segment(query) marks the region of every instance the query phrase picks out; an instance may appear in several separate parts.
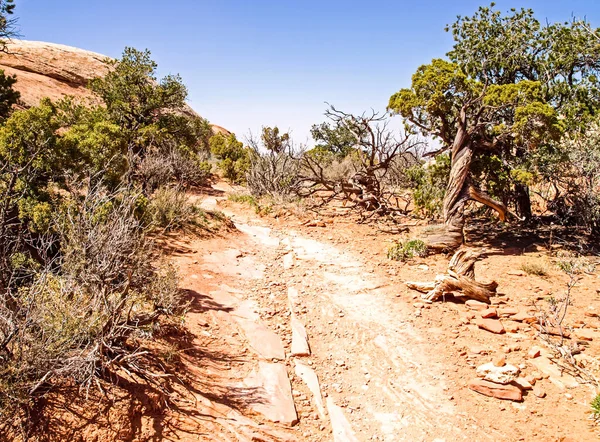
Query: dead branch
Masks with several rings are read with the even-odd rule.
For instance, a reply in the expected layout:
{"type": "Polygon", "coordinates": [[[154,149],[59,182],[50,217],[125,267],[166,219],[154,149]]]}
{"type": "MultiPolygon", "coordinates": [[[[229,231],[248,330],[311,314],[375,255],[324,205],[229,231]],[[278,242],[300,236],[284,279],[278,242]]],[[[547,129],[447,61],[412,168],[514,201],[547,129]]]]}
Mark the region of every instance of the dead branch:
{"type": "Polygon", "coordinates": [[[457,251],[452,258],[449,264],[447,273],[436,276],[435,281],[431,282],[406,282],[407,286],[412,289],[423,292],[422,298],[430,302],[435,301],[441,297],[448,295],[473,299],[486,303],[490,303],[490,297],[495,295],[498,284],[494,281],[489,283],[482,283],[475,280],[474,266],[476,262],[482,255],[482,251],[478,251],[468,248],[462,248],[457,251]]]}

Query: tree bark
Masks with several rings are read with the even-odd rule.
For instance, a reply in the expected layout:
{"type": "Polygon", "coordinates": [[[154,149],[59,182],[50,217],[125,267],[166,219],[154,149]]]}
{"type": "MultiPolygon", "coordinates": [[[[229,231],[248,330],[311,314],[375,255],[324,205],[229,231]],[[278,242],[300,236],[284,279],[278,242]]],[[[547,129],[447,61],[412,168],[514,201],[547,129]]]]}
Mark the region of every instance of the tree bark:
{"type": "Polygon", "coordinates": [[[522,218],[526,220],[530,220],[532,216],[531,201],[529,193],[529,189],[527,185],[519,183],[515,185],[516,207],[516,213],[522,218]]]}
{"type": "Polygon", "coordinates": [[[443,204],[443,212],[445,228],[444,233],[430,238],[428,242],[428,247],[435,250],[453,250],[459,247],[464,241],[463,233],[464,223],[464,206],[469,197],[467,180],[473,155],[473,151],[469,139],[469,135],[467,131],[466,112],[464,106],[460,114],[458,130],[453,142],[451,153],[451,169],[449,179],[443,204]]]}
{"type": "Polygon", "coordinates": [[[470,168],[473,156],[473,147],[467,127],[466,114],[466,109],[464,106],[460,113],[458,130],[454,139],[451,151],[451,167],[449,179],[443,203],[444,233],[430,237],[427,242],[430,249],[440,251],[451,251],[456,249],[464,243],[464,229],[465,221],[464,208],[467,201],[474,200],[486,205],[497,211],[502,221],[506,218],[506,207],[500,202],[493,200],[490,196],[473,186],[470,180],[470,168]]]}
{"type": "Polygon", "coordinates": [[[481,253],[472,249],[464,248],[457,251],[449,263],[448,270],[446,274],[436,276],[435,281],[431,282],[406,282],[407,286],[412,289],[423,292],[422,298],[427,301],[433,302],[446,295],[452,295],[456,298],[463,297],[477,300],[486,303],[490,303],[490,297],[496,294],[497,283],[493,281],[489,283],[482,283],[475,280],[475,276],[474,265],[481,255],[481,253]]]}

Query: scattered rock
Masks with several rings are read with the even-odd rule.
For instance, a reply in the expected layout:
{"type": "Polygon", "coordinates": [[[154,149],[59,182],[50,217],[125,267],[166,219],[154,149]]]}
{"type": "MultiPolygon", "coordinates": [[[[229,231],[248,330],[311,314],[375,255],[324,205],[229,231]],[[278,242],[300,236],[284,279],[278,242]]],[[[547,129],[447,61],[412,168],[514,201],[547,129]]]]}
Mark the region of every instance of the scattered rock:
{"type": "Polygon", "coordinates": [[[541,386],[537,385],[535,385],[532,390],[533,394],[537,397],[540,398],[544,398],[546,395],[546,393],[541,386]]]}
{"type": "Polygon", "coordinates": [[[488,308],[488,309],[480,311],[480,313],[479,313],[482,318],[495,318],[499,315],[497,315],[497,310],[494,308],[488,308]]]}
{"type": "Polygon", "coordinates": [[[471,347],[469,350],[470,353],[475,354],[479,354],[484,355],[488,354],[488,350],[482,347],[471,347]]]}
{"type": "Polygon", "coordinates": [[[519,324],[515,322],[511,321],[507,321],[503,323],[504,328],[507,333],[517,333],[519,329],[519,324]]]}
{"type": "Polygon", "coordinates": [[[552,326],[548,325],[546,325],[542,328],[539,323],[533,323],[530,325],[541,333],[543,333],[555,336],[561,336],[566,338],[570,338],[570,334],[566,329],[552,326]]]}
{"type": "Polygon", "coordinates": [[[506,307],[504,308],[498,309],[498,316],[501,317],[509,317],[515,315],[519,313],[519,310],[516,308],[510,307],[506,307]]]}
{"type": "Polygon", "coordinates": [[[486,364],[482,365],[477,368],[477,375],[485,379],[485,380],[500,384],[508,384],[515,380],[520,371],[518,367],[512,365],[506,364],[502,366],[497,366],[491,362],[486,364]]]}
{"type": "Polygon", "coordinates": [[[534,346],[529,350],[528,354],[528,358],[533,359],[538,357],[541,356],[541,348],[537,347],[538,346],[534,346]]]}
{"type": "Polygon", "coordinates": [[[513,383],[523,391],[528,390],[532,390],[533,386],[526,378],[520,377],[516,379],[513,383]]]}
{"type": "Polygon", "coordinates": [[[488,309],[488,304],[475,300],[468,300],[464,303],[469,309],[478,311],[482,311],[488,309]]]}
{"type": "Polygon", "coordinates": [[[531,375],[529,375],[525,377],[525,382],[526,380],[529,384],[534,385],[537,381],[536,377],[531,375]]]}
{"type": "Polygon", "coordinates": [[[494,366],[499,367],[504,367],[506,364],[506,357],[503,355],[501,355],[493,361],[494,366]]]}
{"type": "Polygon", "coordinates": [[[533,323],[537,322],[537,318],[533,315],[525,311],[521,311],[516,314],[511,316],[511,320],[519,322],[533,323]]]}
{"type": "MultiPolygon", "coordinates": [[[[577,387],[579,384],[574,377],[566,373],[562,373],[560,368],[545,356],[541,356],[534,359],[530,359],[529,362],[545,375],[548,376],[551,381],[561,389],[577,387]]],[[[540,380],[540,376],[535,376],[540,380]]]]}
{"type": "Polygon", "coordinates": [[[475,324],[480,328],[491,332],[497,334],[501,334],[505,333],[505,329],[500,321],[493,319],[485,319],[476,319],[475,324]]]}
{"type": "Polygon", "coordinates": [[[291,356],[308,356],[311,354],[310,347],[308,341],[308,336],[306,330],[304,326],[298,319],[292,311],[291,320],[292,337],[291,352],[291,356]]]}
{"type": "Polygon", "coordinates": [[[290,382],[288,378],[286,366],[280,363],[271,363],[260,360],[258,370],[251,373],[244,381],[245,386],[253,388],[260,392],[261,396],[258,400],[252,401],[251,407],[270,421],[292,426],[298,422],[298,418],[292,394],[292,390],[290,382]]]}
{"type": "Polygon", "coordinates": [[[586,341],[592,341],[593,339],[598,337],[598,333],[595,331],[591,329],[583,328],[579,328],[581,329],[574,329],[573,332],[575,336],[579,339],[586,341]]]}
{"type": "Polygon", "coordinates": [[[517,387],[513,385],[508,385],[498,384],[480,379],[474,379],[469,382],[468,387],[471,390],[487,396],[505,400],[522,401],[522,391],[517,387]]]}

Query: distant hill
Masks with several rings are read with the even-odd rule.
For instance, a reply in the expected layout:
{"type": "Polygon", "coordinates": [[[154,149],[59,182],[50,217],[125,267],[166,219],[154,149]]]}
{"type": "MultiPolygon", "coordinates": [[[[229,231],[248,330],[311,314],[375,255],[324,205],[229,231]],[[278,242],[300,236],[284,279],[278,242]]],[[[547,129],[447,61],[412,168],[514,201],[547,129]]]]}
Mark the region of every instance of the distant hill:
{"type": "MultiPolygon", "coordinates": [[[[37,105],[43,97],[48,97],[54,100],[59,99],[67,95],[83,98],[95,99],[93,95],[87,87],[89,80],[106,74],[110,68],[105,61],[108,57],[101,54],[64,45],[44,42],[19,40],[14,40],[7,45],[9,54],[0,54],[0,68],[8,74],[17,76],[17,82],[14,87],[21,93],[21,99],[23,106],[28,107],[37,105]]],[[[230,133],[220,126],[213,125],[213,132],[218,133],[230,133]]],[[[195,115],[199,115],[188,107],[187,112],[195,115]]]]}

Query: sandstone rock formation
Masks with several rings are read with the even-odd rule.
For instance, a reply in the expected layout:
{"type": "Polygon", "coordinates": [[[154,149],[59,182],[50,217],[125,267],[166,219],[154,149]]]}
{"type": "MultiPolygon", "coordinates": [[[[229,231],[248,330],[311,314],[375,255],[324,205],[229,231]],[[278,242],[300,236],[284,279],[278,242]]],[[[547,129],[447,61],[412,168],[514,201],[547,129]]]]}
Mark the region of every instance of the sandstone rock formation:
{"type": "Polygon", "coordinates": [[[67,95],[92,98],[92,94],[86,87],[90,79],[107,74],[109,67],[104,61],[108,58],[100,54],[63,45],[41,42],[15,40],[7,45],[9,53],[0,55],[0,68],[8,74],[17,76],[17,82],[15,87],[21,94],[21,100],[25,107],[37,105],[42,98],[47,97],[55,100],[67,95]]]}
{"type": "MultiPolygon", "coordinates": [[[[0,54],[0,69],[4,70],[6,74],[18,76],[15,87],[21,94],[21,102],[24,107],[36,106],[44,96],[56,100],[68,95],[80,98],[94,100],[93,94],[87,89],[87,85],[90,80],[96,77],[105,75],[109,71],[108,58],[101,54],[64,45],[44,42],[18,40],[14,40],[7,45],[8,54],[0,54]]],[[[227,130],[219,126],[213,125],[213,133],[230,134],[227,130]]],[[[191,114],[198,115],[189,107],[183,111],[191,114]]]]}

